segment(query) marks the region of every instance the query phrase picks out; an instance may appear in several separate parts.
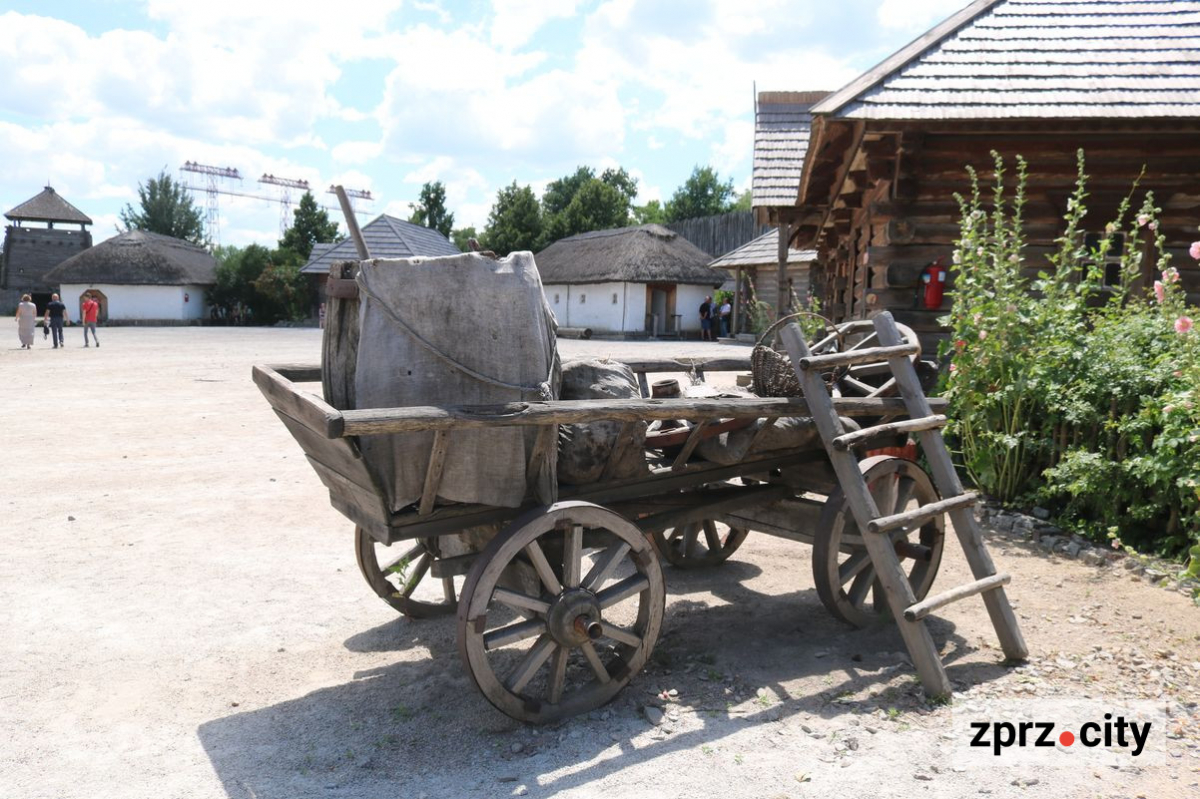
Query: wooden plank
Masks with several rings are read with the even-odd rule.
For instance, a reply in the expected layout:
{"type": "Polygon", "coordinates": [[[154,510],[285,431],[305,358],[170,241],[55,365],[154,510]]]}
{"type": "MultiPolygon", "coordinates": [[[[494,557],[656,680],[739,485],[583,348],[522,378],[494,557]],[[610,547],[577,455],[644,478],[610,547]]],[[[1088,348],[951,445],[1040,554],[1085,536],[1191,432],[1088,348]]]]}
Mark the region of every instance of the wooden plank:
{"type": "Polygon", "coordinates": [[[908,526],[917,526],[957,509],[974,507],[979,501],[978,495],[972,492],[957,495],[890,516],[882,516],[871,520],[867,526],[868,531],[877,534],[908,526]]]}
{"type": "Polygon", "coordinates": [[[267,367],[286,380],[296,383],[321,382],[321,369],[320,364],[272,364],[267,367]]]}
{"type": "Polygon", "coordinates": [[[352,480],[311,456],[305,456],[331,494],[331,500],[339,500],[346,506],[356,509],[354,514],[345,514],[358,523],[364,518],[377,525],[387,526],[390,514],[379,492],[358,485],[352,480]]]}
{"type": "Polygon", "coordinates": [[[1002,587],[1011,582],[1011,575],[1004,573],[1000,573],[956,587],[925,599],[909,607],[904,613],[905,617],[910,621],[917,621],[923,619],[937,610],[959,600],[1002,587]]]}
{"type": "Polygon", "coordinates": [[[276,414],[308,457],[314,458],[341,474],[366,490],[378,492],[378,487],[359,451],[354,438],[343,438],[329,439],[318,433],[306,425],[276,410],[276,414]]]}
{"type": "MultiPolygon", "coordinates": [[[[344,435],[372,435],[442,429],[477,429],[494,427],[557,424],[578,424],[599,421],[646,421],[672,419],[695,421],[716,418],[756,418],[772,416],[811,416],[807,402],[798,398],[718,398],[714,399],[659,399],[534,401],[482,406],[424,406],[346,411],[340,415],[344,435]]],[[[838,415],[852,417],[906,414],[904,402],[897,398],[836,398],[833,405],[838,415]]],[[[946,408],[944,400],[932,400],[936,408],[946,408]]]]}
{"type": "Polygon", "coordinates": [[[666,358],[627,360],[620,361],[637,374],[658,373],[690,373],[694,370],[718,372],[735,371],[744,371],[750,369],[750,355],[739,356],[705,357],[670,359],[666,358]]]}
{"type": "Polygon", "coordinates": [[[448,448],[447,438],[449,434],[447,430],[437,430],[434,435],[422,493],[418,508],[418,513],[423,516],[427,515],[432,511],[440,485],[448,448]]]}
{"type": "Polygon", "coordinates": [[[698,492],[688,497],[692,500],[686,507],[666,511],[637,519],[635,523],[644,532],[655,532],[709,519],[721,514],[776,501],[792,494],[794,490],[786,486],[769,486],[736,487],[710,492],[698,492]]]}
{"type": "Polygon", "coordinates": [[[268,367],[254,365],[251,377],[273,409],[288,416],[327,438],[337,438],[344,434],[343,416],[340,412],[315,396],[299,390],[289,381],[277,374],[268,367]]]}
{"type": "MultiPolygon", "coordinates": [[[[356,407],[355,380],[359,339],[359,299],[329,297],[326,301],[326,322],[322,342],[321,377],[325,401],[334,408],[348,410],[356,407]]],[[[357,262],[336,262],[331,266],[330,279],[352,279],[359,269],[357,262]]]]}
{"type": "Polygon", "coordinates": [[[353,207],[343,187],[339,184],[333,187],[344,215],[347,228],[361,260],[366,260],[371,257],[363,236],[359,228],[353,207]]]}
{"type": "Polygon", "coordinates": [[[796,497],[769,504],[763,503],[726,513],[721,520],[730,525],[787,539],[811,544],[815,536],[820,534],[819,519],[825,503],[802,497],[796,497]]]}
{"type": "Polygon", "coordinates": [[[947,422],[947,417],[943,415],[935,415],[925,418],[904,420],[880,424],[848,433],[837,438],[832,442],[835,448],[846,450],[877,438],[924,430],[937,429],[945,426],[947,422]]]}
{"type": "Polygon", "coordinates": [[[812,355],[801,360],[799,367],[803,370],[811,370],[881,361],[894,357],[907,357],[920,354],[920,347],[915,344],[901,344],[894,346],[874,347],[858,349],[824,355],[812,355]]]}
{"type": "Polygon", "coordinates": [[[610,450],[609,455],[599,479],[602,483],[611,480],[617,467],[622,461],[622,455],[631,447],[635,445],[637,431],[642,422],[626,421],[621,426],[610,450]]]}
{"type": "Polygon", "coordinates": [[[687,463],[695,449],[703,437],[705,429],[714,421],[709,419],[696,423],[690,433],[682,448],[676,457],[671,468],[674,470],[680,470],[687,463]]]}

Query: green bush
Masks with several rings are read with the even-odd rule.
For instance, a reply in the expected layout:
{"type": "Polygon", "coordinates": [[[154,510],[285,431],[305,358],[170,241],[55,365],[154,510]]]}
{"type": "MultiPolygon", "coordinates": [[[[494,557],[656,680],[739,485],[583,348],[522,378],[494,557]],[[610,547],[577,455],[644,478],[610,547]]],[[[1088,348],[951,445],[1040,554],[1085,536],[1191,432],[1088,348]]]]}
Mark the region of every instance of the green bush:
{"type": "MultiPolygon", "coordinates": [[[[953,334],[943,353],[952,360],[945,386],[955,421],[949,431],[959,447],[967,475],[979,488],[1003,502],[1038,502],[1054,509],[1061,521],[1098,539],[1174,555],[1200,542],[1200,331],[1190,330],[1197,311],[1189,308],[1159,230],[1153,193],[1148,191],[1135,214],[1132,210],[1136,184],[1096,244],[1086,245],[1087,183],[1081,150],[1077,183],[1047,268],[1034,279],[1023,277],[1025,240],[1022,230],[1027,164],[1018,157],[1015,180],[1006,186],[1005,163],[996,155],[994,184],[985,192],[971,169],[972,196],[957,197],[962,211],[961,232],[954,256],[954,306],[946,321],[953,334]],[[1134,292],[1148,244],[1158,276],[1152,293],[1134,292]],[[1106,285],[1105,264],[1120,261],[1117,285],[1106,285]]],[[[1193,550],[1193,568],[1200,568],[1200,546],[1193,550]]]]}

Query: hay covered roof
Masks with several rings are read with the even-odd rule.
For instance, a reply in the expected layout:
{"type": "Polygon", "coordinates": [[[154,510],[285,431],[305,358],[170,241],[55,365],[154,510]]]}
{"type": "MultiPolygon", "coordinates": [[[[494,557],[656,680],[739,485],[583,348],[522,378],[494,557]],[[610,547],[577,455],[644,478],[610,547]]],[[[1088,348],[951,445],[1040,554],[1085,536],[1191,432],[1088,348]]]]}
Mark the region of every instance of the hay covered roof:
{"type": "Polygon", "coordinates": [[[537,254],[536,260],[543,284],[583,284],[607,282],[672,283],[719,286],[727,277],[725,273],[708,268],[710,257],[681,236],[660,225],[648,225],[584,233],[559,240],[537,254]]]}
{"type": "Polygon", "coordinates": [[[5,213],[5,217],[16,222],[23,220],[29,221],[92,224],[92,219],[57,194],[52,187],[46,186],[42,192],[5,213]]]}
{"type": "Polygon", "coordinates": [[[132,230],[120,234],[69,258],[47,273],[46,281],[54,284],[75,283],[133,285],[210,285],[215,283],[216,260],[202,247],[180,239],[139,230],[132,230]]]}

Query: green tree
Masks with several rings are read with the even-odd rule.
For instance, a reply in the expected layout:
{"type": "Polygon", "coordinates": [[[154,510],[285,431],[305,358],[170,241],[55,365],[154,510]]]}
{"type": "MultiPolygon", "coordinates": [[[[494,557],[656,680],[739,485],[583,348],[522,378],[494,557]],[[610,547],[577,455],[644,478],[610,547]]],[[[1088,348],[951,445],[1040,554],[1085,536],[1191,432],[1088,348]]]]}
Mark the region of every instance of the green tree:
{"type": "Polygon", "coordinates": [[[631,209],[633,224],[638,225],[653,224],[664,224],[666,220],[665,210],[661,202],[657,200],[650,200],[645,205],[639,206],[635,206],[631,209]]]}
{"type": "Polygon", "coordinates": [[[543,224],[540,203],[529,186],[519,187],[514,179],[512,184],[501,189],[491,210],[482,240],[483,246],[502,256],[518,250],[534,250],[542,237],[543,224]]]}
{"type": "Polygon", "coordinates": [[[632,203],[637,193],[637,181],[622,168],[605,170],[598,178],[590,167],[580,166],[574,173],[549,184],[543,196],[544,233],[542,247],[562,238],[584,232],[624,227],[630,223],[632,203]]]}
{"type": "Polygon", "coordinates": [[[337,223],[329,219],[327,212],[319,207],[310,191],[306,191],[300,200],[298,206],[293,215],[292,225],[286,229],[278,244],[281,249],[289,250],[302,258],[301,265],[308,260],[316,243],[330,243],[340,240],[337,223]]]}
{"type": "Polygon", "coordinates": [[[283,248],[272,251],[260,245],[250,245],[245,248],[222,246],[213,253],[217,261],[216,282],[208,297],[210,304],[223,310],[225,318],[232,318],[237,305],[252,312],[252,321],[262,324],[271,324],[282,319],[297,320],[306,318],[310,313],[314,299],[311,279],[299,271],[306,259],[290,249],[283,248]]]}
{"type": "Polygon", "coordinates": [[[737,197],[730,208],[731,211],[750,211],[753,209],[752,202],[753,198],[751,189],[737,195],[737,197]]]}
{"type": "Polygon", "coordinates": [[[194,205],[188,190],[184,185],[173,180],[164,168],[157,176],[138,186],[139,208],[135,210],[129,203],[118,215],[127,230],[137,229],[186,240],[198,244],[206,243],[201,213],[194,205]]]}
{"type": "Polygon", "coordinates": [[[216,282],[208,297],[210,304],[223,310],[226,317],[230,317],[238,304],[258,310],[260,306],[258,293],[253,285],[270,263],[270,251],[260,245],[250,245],[244,248],[228,246],[217,247],[214,254],[217,261],[216,282]]]}
{"type": "Polygon", "coordinates": [[[453,230],[454,214],[448,212],[445,205],[446,195],[444,185],[439,181],[425,183],[421,190],[418,203],[410,203],[409,206],[412,211],[408,221],[436,230],[449,239],[453,230]]]}
{"type": "Polygon", "coordinates": [[[473,225],[467,227],[453,230],[450,238],[458,249],[462,252],[470,252],[469,239],[479,239],[479,235],[473,225]]]}
{"type": "Polygon", "coordinates": [[[717,172],[710,167],[695,166],[691,175],[682,186],[678,188],[666,205],[666,220],[671,222],[714,215],[729,211],[732,206],[731,199],[734,194],[732,179],[722,182],[717,172]]]}

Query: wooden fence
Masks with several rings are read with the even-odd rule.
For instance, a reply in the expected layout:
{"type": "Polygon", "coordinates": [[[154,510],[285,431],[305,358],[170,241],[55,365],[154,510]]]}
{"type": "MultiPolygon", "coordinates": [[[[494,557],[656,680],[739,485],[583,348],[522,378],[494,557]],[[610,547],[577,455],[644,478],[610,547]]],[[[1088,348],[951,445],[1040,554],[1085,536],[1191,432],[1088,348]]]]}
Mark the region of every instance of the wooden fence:
{"type": "Polygon", "coordinates": [[[747,243],[773,228],[768,225],[755,225],[753,213],[749,211],[736,211],[723,214],[680,221],[666,225],[667,228],[680,235],[715,259],[747,243]]]}

